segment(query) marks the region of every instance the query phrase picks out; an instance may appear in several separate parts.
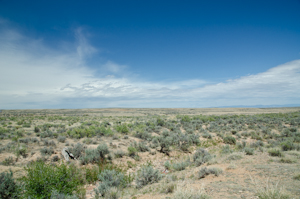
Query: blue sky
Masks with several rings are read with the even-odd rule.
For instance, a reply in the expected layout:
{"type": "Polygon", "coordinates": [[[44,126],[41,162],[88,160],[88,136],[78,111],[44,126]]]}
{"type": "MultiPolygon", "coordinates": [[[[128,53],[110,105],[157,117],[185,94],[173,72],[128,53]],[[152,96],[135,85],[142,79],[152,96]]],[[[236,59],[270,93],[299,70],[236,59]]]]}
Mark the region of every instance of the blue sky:
{"type": "Polygon", "coordinates": [[[0,0],[0,108],[7,109],[52,108],[91,108],[114,107],[199,107],[296,105],[300,105],[300,0],[274,1],[239,0],[220,1],[158,1],[154,0],[148,1],[117,0],[105,1],[28,1],[0,0]]]}

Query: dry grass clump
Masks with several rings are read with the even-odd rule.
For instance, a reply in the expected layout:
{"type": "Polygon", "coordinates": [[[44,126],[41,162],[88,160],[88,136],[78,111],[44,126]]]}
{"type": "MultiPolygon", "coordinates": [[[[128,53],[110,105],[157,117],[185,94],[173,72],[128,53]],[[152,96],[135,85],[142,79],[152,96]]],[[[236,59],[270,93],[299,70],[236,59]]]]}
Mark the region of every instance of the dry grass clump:
{"type": "Polygon", "coordinates": [[[206,199],[211,198],[206,194],[204,193],[204,189],[203,188],[198,190],[196,190],[192,188],[185,187],[182,185],[181,185],[177,187],[177,189],[174,194],[172,198],[173,199],[206,199]]]}
{"type": "Polygon", "coordinates": [[[284,187],[279,185],[279,181],[276,183],[275,184],[269,181],[269,177],[266,181],[265,185],[263,186],[254,179],[251,176],[251,179],[255,186],[255,193],[258,197],[260,199],[287,199],[291,198],[285,191],[284,187]]]}

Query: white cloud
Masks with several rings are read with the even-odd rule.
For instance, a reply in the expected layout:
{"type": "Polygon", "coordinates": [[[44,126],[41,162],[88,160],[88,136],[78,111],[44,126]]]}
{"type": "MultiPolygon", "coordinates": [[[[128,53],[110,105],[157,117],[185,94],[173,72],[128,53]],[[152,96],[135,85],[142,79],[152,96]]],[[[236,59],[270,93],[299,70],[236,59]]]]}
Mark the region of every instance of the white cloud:
{"type": "Polygon", "coordinates": [[[129,75],[127,66],[118,64],[112,61],[107,61],[102,67],[107,73],[101,78],[94,76],[95,72],[92,68],[87,66],[85,60],[98,52],[97,48],[91,46],[79,27],[76,31],[77,46],[73,49],[64,50],[60,49],[54,50],[47,48],[42,39],[35,40],[27,37],[12,29],[1,28],[0,33],[0,100],[1,108],[11,109],[16,108],[64,108],[115,107],[119,106],[126,107],[200,107],[247,105],[299,104],[300,98],[300,59],[270,69],[265,72],[218,83],[211,84],[200,79],[168,82],[153,82],[137,80],[129,75]],[[127,73],[126,77],[121,75],[127,73]],[[118,73],[118,77],[113,75],[118,73]]]}

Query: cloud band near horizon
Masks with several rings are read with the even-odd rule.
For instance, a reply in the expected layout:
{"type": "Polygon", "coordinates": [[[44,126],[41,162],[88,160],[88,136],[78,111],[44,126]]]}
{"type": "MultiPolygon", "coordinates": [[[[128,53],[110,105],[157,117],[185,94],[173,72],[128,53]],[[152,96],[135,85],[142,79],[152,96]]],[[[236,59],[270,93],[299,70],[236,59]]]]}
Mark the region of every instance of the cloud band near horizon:
{"type": "Polygon", "coordinates": [[[300,60],[296,60],[271,68],[264,72],[240,77],[222,82],[210,82],[200,79],[196,79],[180,81],[156,81],[144,80],[136,74],[130,73],[130,66],[121,65],[109,60],[97,65],[98,71],[94,67],[90,67],[86,60],[92,56],[100,56],[99,50],[89,44],[81,29],[77,29],[75,36],[76,40],[75,44],[65,44],[59,49],[52,49],[46,46],[42,39],[35,39],[29,38],[10,28],[6,28],[3,20],[0,24],[0,40],[1,44],[0,49],[0,109],[60,108],[94,108],[117,107],[139,107],[143,108],[152,107],[162,108],[177,107],[211,107],[243,105],[244,106],[290,104],[300,104],[300,60]]]}

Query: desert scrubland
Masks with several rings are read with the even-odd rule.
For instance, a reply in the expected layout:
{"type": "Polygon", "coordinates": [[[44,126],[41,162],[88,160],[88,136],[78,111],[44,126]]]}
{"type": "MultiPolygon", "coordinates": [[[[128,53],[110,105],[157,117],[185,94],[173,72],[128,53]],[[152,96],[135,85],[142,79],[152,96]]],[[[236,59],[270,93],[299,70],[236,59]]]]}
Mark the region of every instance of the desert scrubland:
{"type": "Polygon", "coordinates": [[[28,110],[3,110],[0,114],[0,171],[1,175],[0,198],[64,198],[68,199],[83,198],[150,198],[198,199],[205,198],[266,198],[300,198],[300,107],[294,108],[212,108],[178,109],[84,109],[28,110]],[[63,158],[61,151],[66,146],[76,159],[67,161],[63,158]]]}

